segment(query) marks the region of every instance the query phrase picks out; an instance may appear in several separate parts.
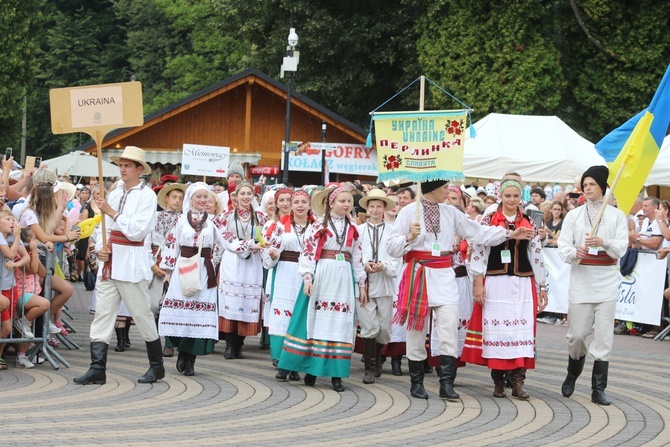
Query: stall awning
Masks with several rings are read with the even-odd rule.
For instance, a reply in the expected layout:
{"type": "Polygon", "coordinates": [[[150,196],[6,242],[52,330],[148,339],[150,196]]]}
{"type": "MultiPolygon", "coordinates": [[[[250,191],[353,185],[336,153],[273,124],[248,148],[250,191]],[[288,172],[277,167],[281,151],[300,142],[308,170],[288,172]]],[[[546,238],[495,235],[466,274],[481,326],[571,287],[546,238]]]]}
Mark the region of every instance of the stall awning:
{"type": "MultiPolygon", "coordinates": [[[[145,149],[145,161],[150,164],[158,163],[163,164],[180,164],[182,159],[182,152],[178,150],[159,150],[145,149]]],[[[257,165],[261,159],[261,154],[257,152],[252,153],[232,152],[230,153],[231,163],[236,161],[242,164],[247,163],[251,165],[257,165]]],[[[109,161],[111,156],[120,156],[124,149],[103,149],[103,159],[109,161]]]]}

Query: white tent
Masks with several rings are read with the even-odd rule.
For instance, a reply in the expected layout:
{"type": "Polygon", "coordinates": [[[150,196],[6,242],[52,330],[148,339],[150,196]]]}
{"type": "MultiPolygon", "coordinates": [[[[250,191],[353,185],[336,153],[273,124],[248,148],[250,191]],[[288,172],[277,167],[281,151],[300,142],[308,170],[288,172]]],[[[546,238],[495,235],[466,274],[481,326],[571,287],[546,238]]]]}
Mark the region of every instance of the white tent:
{"type": "MultiPolygon", "coordinates": [[[[533,116],[500,114],[494,113],[488,115],[474,124],[477,135],[465,141],[463,170],[465,176],[472,179],[500,179],[507,172],[518,172],[525,182],[559,183],[571,183],[589,167],[595,165],[606,165],[605,161],[596,151],[593,144],[578,134],[556,116],[533,116]]],[[[470,135],[467,129],[466,136],[470,135]]]]}
{"type": "MultiPolygon", "coordinates": [[[[74,151],[65,155],[47,160],[43,160],[42,164],[46,164],[48,168],[52,169],[60,175],[66,174],[74,176],[98,176],[98,162],[96,157],[82,151],[74,151]]],[[[103,160],[103,177],[120,177],[120,172],[118,166],[103,160]]]]}
{"type": "Polygon", "coordinates": [[[670,186],[670,135],[665,137],[656,161],[644,185],[651,185],[670,186]]]}

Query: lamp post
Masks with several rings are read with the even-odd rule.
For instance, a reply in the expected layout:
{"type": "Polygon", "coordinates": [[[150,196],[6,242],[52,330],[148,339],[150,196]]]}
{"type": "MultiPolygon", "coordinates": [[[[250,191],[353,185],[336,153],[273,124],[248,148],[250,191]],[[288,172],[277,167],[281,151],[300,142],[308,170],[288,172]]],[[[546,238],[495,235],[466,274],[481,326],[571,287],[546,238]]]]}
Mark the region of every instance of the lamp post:
{"type": "Polygon", "coordinates": [[[299,62],[299,52],[294,49],[298,43],[298,36],[293,27],[293,17],[292,23],[288,37],[288,43],[286,55],[283,60],[280,77],[283,78],[285,74],[288,78],[287,87],[286,120],[285,136],[283,149],[284,159],[282,181],[285,185],[289,183],[289,153],[290,131],[290,116],[291,94],[291,86],[292,74],[297,71],[297,67],[299,62]]]}
{"type": "MultiPolygon", "coordinates": [[[[326,150],[322,149],[321,153],[322,173],[321,184],[325,186],[326,185],[327,173],[326,154],[326,150]]],[[[321,127],[321,139],[322,143],[326,143],[326,137],[327,123],[323,119],[321,127]]]]}

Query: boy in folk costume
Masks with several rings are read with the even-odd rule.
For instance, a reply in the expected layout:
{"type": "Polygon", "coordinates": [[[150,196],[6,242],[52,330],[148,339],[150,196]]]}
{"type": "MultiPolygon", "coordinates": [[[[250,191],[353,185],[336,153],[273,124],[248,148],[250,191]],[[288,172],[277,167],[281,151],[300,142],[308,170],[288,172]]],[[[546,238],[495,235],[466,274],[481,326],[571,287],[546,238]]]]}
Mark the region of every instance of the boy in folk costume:
{"type": "Polygon", "coordinates": [[[150,369],[137,381],[141,383],[153,383],[164,377],[162,349],[150,303],[148,286],[154,275],[151,270],[152,262],[144,245],[144,240],[155,227],[157,201],[155,193],[139,176],[151,174],[151,169],[144,159],[144,150],[128,145],[120,157],[110,157],[120,168],[121,178],[116,189],[110,193],[108,201],[101,197],[96,199],[97,205],[105,216],[108,246],[102,247],[102,237],[96,248],[101,265],[98,271],[99,278],[96,282],[97,305],[95,317],[90,329],[91,343],[91,368],[82,376],[74,379],[76,384],[106,384],[106,365],[108,345],[113,333],[114,325],[121,300],[125,303],[146,343],[150,369]]]}
{"type": "Polygon", "coordinates": [[[613,324],[622,276],[617,269],[617,260],[625,254],[628,244],[627,216],[615,207],[608,205],[594,234],[590,234],[603,202],[603,196],[607,188],[608,168],[604,166],[592,166],[582,175],[581,186],[587,201],[585,205],[571,211],[566,215],[558,241],[558,251],[564,262],[571,264],[570,283],[568,292],[570,328],[567,335],[569,356],[568,373],[562,387],[562,394],[567,398],[573,394],[576,381],[584,367],[586,354],[590,353],[595,358],[592,376],[592,402],[602,405],[611,405],[604,392],[607,385],[609,360],[613,343],[613,324]],[[586,346],[586,337],[593,333],[594,337],[590,345],[586,346]]]}
{"type": "Polygon", "coordinates": [[[368,216],[366,223],[359,225],[358,230],[363,250],[363,262],[368,279],[368,302],[364,304],[356,300],[356,310],[361,331],[360,335],[364,343],[364,352],[365,372],[363,383],[370,384],[375,382],[375,377],[381,377],[381,350],[390,341],[391,319],[395,283],[394,279],[397,275],[396,260],[387,254],[386,245],[391,225],[387,226],[384,221],[384,214],[386,210],[393,208],[395,204],[392,200],[387,198],[385,193],[378,189],[373,189],[359,203],[362,208],[366,209],[368,216]]]}
{"type": "Polygon", "coordinates": [[[471,242],[486,245],[496,245],[507,239],[531,239],[535,230],[520,228],[512,231],[497,227],[485,227],[469,219],[454,207],[444,203],[448,194],[447,180],[421,182],[422,197],[419,206],[419,221],[415,222],[416,207],[412,206],[405,207],[399,212],[387,242],[387,249],[390,256],[403,257],[405,262],[399,293],[398,308],[393,321],[407,322],[407,352],[411,382],[411,395],[416,398],[428,399],[428,395],[423,386],[424,372],[423,363],[427,356],[425,344],[429,313],[432,308],[437,320],[436,328],[440,344],[440,397],[447,399],[458,399],[459,395],[453,390],[453,381],[456,373],[459,308],[459,297],[450,255],[457,235],[471,242]]]}

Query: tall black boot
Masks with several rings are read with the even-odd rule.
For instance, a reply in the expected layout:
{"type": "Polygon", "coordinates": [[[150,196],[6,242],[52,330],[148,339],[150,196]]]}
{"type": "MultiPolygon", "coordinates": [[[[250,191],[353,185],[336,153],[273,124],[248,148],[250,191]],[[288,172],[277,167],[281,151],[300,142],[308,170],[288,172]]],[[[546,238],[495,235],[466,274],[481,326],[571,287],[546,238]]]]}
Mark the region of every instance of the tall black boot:
{"type": "Polygon", "coordinates": [[[456,358],[452,356],[440,355],[440,388],[439,393],[441,398],[449,400],[458,400],[460,396],[453,390],[453,385],[456,373],[456,358]]]}
{"type": "Polygon", "coordinates": [[[263,350],[267,350],[269,346],[268,337],[269,339],[268,328],[264,327],[262,327],[262,331],[260,337],[260,349],[263,350]]]}
{"type": "Polygon", "coordinates": [[[130,322],[128,321],[124,329],[125,341],[125,348],[127,348],[131,347],[130,339],[129,336],[130,322]]]}
{"type": "Polygon", "coordinates": [[[229,359],[233,359],[234,357],[234,353],[236,337],[236,333],[234,332],[230,332],[232,333],[225,333],[226,348],[223,354],[224,358],[229,359]]]}
{"type": "Polygon", "coordinates": [[[234,349],[234,358],[237,359],[244,359],[245,357],[242,353],[242,348],[244,344],[245,337],[243,336],[236,335],[236,337],[234,349]]]}
{"type": "Polygon", "coordinates": [[[585,362],[585,356],[583,356],[578,359],[572,359],[569,355],[569,360],[567,369],[568,373],[562,385],[561,392],[564,397],[569,397],[573,394],[575,386],[576,381],[582,372],[585,362]]]}
{"type": "Polygon", "coordinates": [[[365,369],[365,373],[362,382],[365,384],[371,384],[375,383],[376,363],[376,340],[369,338],[364,338],[363,341],[364,347],[364,354],[363,354],[365,369]]]}
{"type": "Polygon", "coordinates": [[[138,379],[138,383],[153,383],[165,377],[165,372],[163,364],[162,344],[159,337],[155,340],[150,342],[146,342],[147,352],[147,356],[150,362],[150,366],[146,373],[138,379]]]}
{"type": "Polygon", "coordinates": [[[412,397],[423,399],[428,399],[428,395],[423,385],[424,375],[424,361],[416,361],[408,360],[411,383],[410,393],[412,397]]]}
{"type": "Polygon", "coordinates": [[[382,359],[381,352],[385,345],[384,344],[376,343],[376,354],[375,367],[376,365],[375,376],[378,378],[382,376],[382,359]]]}
{"type": "Polygon", "coordinates": [[[194,376],[194,364],[196,360],[196,356],[189,353],[185,353],[185,357],[186,357],[184,365],[184,370],[183,372],[184,376],[194,376]]]}
{"type": "Polygon", "coordinates": [[[125,350],[125,328],[115,328],[115,332],[117,337],[117,344],[115,348],[114,349],[115,352],[124,352],[125,350]]]}
{"type": "Polygon", "coordinates": [[[395,376],[402,376],[403,374],[401,367],[402,356],[398,356],[392,356],[391,360],[392,370],[392,374],[395,376]]]}
{"type": "Polygon", "coordinates": [[[592,402],[601,405],[606,406],[611,404],[604,391],[607,386],[608,372],[609,361],[600,361],[596,360],[593,365],[592,382],[592,402]]]}
{"type": "Polygon", "coordinates": [[[74,379],[74,382],[81,385],[95,384],[99,384],[101,385],[106,383],[106,367],[108,344],[101,342],[91,342],[90,346],[91,358],[91,362],[89,370],[82,376],[74,379]]]}

